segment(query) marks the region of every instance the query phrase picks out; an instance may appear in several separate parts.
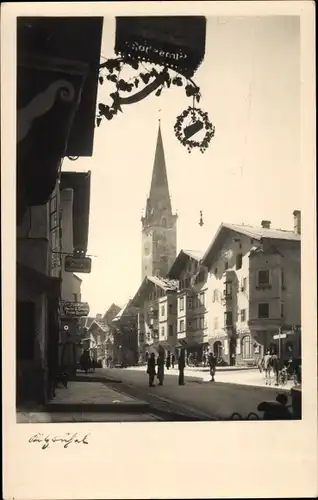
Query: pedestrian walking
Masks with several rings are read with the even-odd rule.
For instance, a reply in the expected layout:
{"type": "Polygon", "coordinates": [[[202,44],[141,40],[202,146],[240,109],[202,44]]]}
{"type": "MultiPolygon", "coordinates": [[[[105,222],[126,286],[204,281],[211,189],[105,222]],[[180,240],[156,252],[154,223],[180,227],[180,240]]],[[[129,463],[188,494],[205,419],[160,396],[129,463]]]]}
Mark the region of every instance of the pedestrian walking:
{"type": "Polygon", "coordinates": [[[271,359],[271,365],[274,373],[275,379],[275,385],[278,386],[279,384],[279,375],[280,369],[282,369],[284,365],[284,364],[278,357],[276,353],[277,352],[272,352],[271,359]]]}
{"type": "Polygon", "coordinates": [[[154,387],[154,380],[156,373],[156,362],[154,353],[151,353],[150,357],[148,358],[147,365],[147,373],[149,377],[149,387],[154,387]]]}
{"type": "Polygon", "coordinates": [[[267,349],[263,358],[262,364],[265,376],[265,384],[267,385],[271,385],[271,381],[272,363],[272,356],[269,349],[267,349]]]}
{"type": "Polygon", "coordinates": [[[178,384],[181,385],[185,385],[184,378],[184,371],[186,364],[185,351],[182,349],[179,356],[178,361],[178,367],[179,373],[178,384]]]}
{"type": "Polygon", "coordinates": [[[203,367],[206,367],[206,363],[207,359],[206,353],[204,350],[202,357],[203,367]]]}
{"type": "Polygon", "coordinates": [[[257,364],[257,368],[258,368],[260,373],[264,372],[263,371],[264,356],[262,356],[258,359],[257,364]]]}
{"type": "Polygon", "coordinates": [[[171,365],[174,370],[175,362],[175,356],[173,353],[171,356],[171,365]]]}
{"type": "Polygon", "coordinates": [[[82,354],[80,358],[80,365],[81,369],[85,372],[86,375],[89,370],[91,365],[91,361],[89,353],[90,352],[86,349],[85,349],[82,354]]]}
{"type": "Polygon", "coordinates": [[[171,354],[169,350],[167,355],[166,362],[166,367],[168,371],[171,365],[171,354]]]}
{"type": "Polygon", "coordinates": [[[208,362],[210,370],[211,380],[213,383],[215,380],[215,376],[217,359],[215,354],[211,351],[208,356],[208,362]]]}
{"type": "Polygon", "coordinates": [[[157,373],[157,377],[159,381],[159,384],[157,384],[161,386],[163,385],[164,375],[164,369],[165,363],[164,354],[160,353],[158,357],[157,363],[158,369],[157,373]]]}

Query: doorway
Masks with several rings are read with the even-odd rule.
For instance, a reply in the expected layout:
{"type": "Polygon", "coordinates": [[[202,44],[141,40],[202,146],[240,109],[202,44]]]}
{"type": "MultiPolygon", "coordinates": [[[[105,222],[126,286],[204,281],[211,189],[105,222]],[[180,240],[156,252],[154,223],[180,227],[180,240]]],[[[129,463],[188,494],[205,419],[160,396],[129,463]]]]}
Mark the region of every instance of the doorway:
{"type": "Polygon", "coordinates": [[[232,338],[229,341],[229,362],[230,366],[235,366],[236,362],[236,340],[232,338]]]}
{"type": "Polygon", "coordinates": [[[223,349],[222,342],[220,341],[216,341],[213,346],[213,350],[214,354],[215,355],[217,359],[217,363],[219,364],[222,362],[223,358],[223,349]]]}

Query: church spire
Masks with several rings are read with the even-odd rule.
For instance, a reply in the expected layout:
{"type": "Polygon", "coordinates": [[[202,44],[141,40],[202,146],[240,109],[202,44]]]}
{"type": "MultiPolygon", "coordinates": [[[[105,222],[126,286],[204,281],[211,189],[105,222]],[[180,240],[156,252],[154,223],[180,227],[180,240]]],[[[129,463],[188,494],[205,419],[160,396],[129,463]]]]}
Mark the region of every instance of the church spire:
{"type": "Polygon", "coordinates": [[[161,129],[159,120],[158,134],[155,154],[152,177],[149,199],[148,202],[152,209],[155,209],[159,205],[163,207],[167,210],[171,212],[171,205],[168,182],[165,159],[161,129]]]}

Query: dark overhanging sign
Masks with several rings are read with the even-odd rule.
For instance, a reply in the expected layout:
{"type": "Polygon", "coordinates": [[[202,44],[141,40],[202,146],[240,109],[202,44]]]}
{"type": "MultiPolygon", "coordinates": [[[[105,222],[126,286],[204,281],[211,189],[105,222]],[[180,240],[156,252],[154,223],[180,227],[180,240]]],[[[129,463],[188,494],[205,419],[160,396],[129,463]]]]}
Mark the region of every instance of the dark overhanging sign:
{"type": "Polygon", "coordinates": [[[125,58],[131,58],[161,65],[165,65],[189,77],[193,75],[203,60],[205,53],[206,23],[206,18],[202,16],[149,16],[143,17],[136,16],[132,17],[116,17],[116,34],[115,53],[125,58]]]}
{"type": "Polygon", "coordinates": [[[88,316],[90,310],[89,305],[87,302],[79,302],[63,301],[62,303],[62,307],[63,315],[70,318],[74,317],[76,318],[81,317],[88,316]]]}
{"type": "Polygon", "coordinates": [[[65,259],[65,263],[64,268],[66,272],[86,273],[90,273],[91,271],[91,258],[87,257],[67,256],[65,259]]]}

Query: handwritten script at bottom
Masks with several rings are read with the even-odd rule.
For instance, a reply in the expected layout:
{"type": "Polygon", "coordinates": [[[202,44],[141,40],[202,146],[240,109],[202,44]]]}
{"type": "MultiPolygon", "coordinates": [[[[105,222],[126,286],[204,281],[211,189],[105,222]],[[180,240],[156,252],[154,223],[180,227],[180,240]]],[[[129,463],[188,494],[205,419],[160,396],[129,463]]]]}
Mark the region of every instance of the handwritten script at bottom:
{"type": "Polygon", "coordinates": [[[58,436],[54,436],[46,435],[41,433],[37,433],[30,437],[28,441],[30,443],[38,443],[41,445],[41,449],[44,450],[49,447],[51,443],[61,443],[65,449],[69,447],[69,445],[73,444],[85,444],[85,445],[89,444],[87,440],[89,434],[87,434],[82,437],[77,433],[66,433],[63,437],[58,436]]]}

